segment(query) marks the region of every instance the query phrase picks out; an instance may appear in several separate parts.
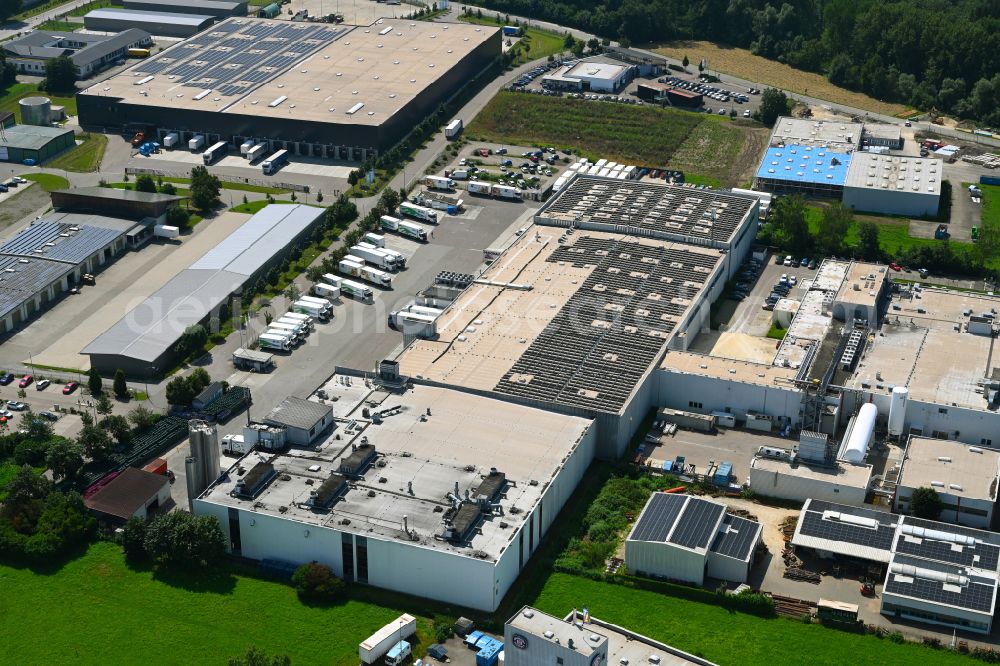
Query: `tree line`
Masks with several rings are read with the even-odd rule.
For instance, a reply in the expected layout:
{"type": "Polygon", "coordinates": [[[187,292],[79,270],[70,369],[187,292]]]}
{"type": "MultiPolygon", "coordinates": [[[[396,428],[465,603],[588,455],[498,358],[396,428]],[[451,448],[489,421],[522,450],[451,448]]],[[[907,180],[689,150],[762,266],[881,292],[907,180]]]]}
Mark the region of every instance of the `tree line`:
{"type": "Polygon", "coordinates": [[[749,49],[753,53],[826,76],[833,83],[884,100],[909,104],[923,110],[934,109],[1000,126],[1000,4],[992,0],[955,0],[951,2],[848,0],[727,0],[483,0],[486,7],[518,15],[547,20],[618,40],[622,43],[645,44],[682,39],[707,40],[749,49]]]}

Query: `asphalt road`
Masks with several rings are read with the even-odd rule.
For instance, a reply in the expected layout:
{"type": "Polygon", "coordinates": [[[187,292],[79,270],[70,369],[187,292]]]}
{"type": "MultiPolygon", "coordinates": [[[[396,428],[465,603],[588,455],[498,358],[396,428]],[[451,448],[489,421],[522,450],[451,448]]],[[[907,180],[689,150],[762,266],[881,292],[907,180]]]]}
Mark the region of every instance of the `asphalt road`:
{"type": "Polygon", "coordinates": [[[74,0],[74,1],[63,4],[22,21],[11,20],[0,26],[0,41],[5,40],[18,35],[36,27],[42,23],[59,17],[75,8],[88,4],[92,0],[74,0]]]}

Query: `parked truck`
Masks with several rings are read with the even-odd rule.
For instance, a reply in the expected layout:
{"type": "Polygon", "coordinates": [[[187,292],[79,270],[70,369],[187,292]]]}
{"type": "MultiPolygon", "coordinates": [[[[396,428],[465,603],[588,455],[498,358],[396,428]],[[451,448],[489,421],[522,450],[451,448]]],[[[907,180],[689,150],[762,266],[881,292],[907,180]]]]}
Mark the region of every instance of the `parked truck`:
{"type": "Polygon", "coordinates": [[[428,208],[414,204],[410,202],[403,202],[399,207],[400,213],[417,219],[436,224],[438,221],[438,216],[437,212],[428,208]]]}
{"type": "Polygon", "coordinates": [[[315,326],[314,320],[311,316],[290,311],[284,314],[281,318],[300,322],[302,324],[309,330],[313,330],[315,326]]]}
{"type": "Polygon", "coordinates": [[[522,193],[518,188],[504,185],[493,185],[491,188],[492,195],[500,199],[518,201],[522,199],[522,193]]]}
{"type": "Polygon", "coordinates": [[[391,312],[388,316],[388,326],[405,334],[425,338],[433,338],[436,334],[436,317],[429,315],[404,311],[391,312]]]}
{"type": "Polygon", "coordinates": [[[240,153],[245,156],[254,145],[255,143],[253,139],[246,139],[240,146],[240,153]]]}
{"type": "Polygon", "coordinates": [[[423,242],[428,241],[428,232],[423,228],[416,224],[386,215],[381,216],[381,225],[383,230],[394,231],[404,236],[423,242]]]}
{"type": "Polygon", "coordinates": [[[312,289],[313,294],[319,297],[330,299],[339,299],[341,292],[340,287],[324,283],[315,284],[312,289]]]}
{"type": "Polygon", "coordinates": [[[308,323],[298,319],[284,315],[275,321],[276,323],[293,326],[296,333],[301,337],[307,337],[311,331],[311,327],[308,323]]]}
{"type": "Polygon", "coordinates": [[[258,343],[262,349],[270,349],[284,351],[288,351],[292,348],[288,336],[269,333],[264,333],[258,337],[258,343]]]}
{"type": "Polygon", "coordinates": [[[378,248],[385,248],[385,237],[386,236],[369,232],[363,236],[364,241],[378,248]]]}
{"type": "Polygon", "coordinates": [[[424,185],[433,189],[450,191],[455,189],[455,181],[450,178],[429,175],[424,178],[424,185]]]}
{"type": "Polygon", "coordinates": [[[249,163],[253,163],[264,156],[268,146],[264,143],[259,143],[254,146],[246,153],[246,157],[249,163]]]}
{"type": "Polygon", "coordinates": [[[205,137],[202,135],[196,135],[188,141],[188,147],[190,151],[194,152],[200,150],[204,146],[205,142],[205,137]]]}
{"type": "Polygon", "coordinates": [[[485,196],[491,196],[492,190],[490,183],[483,181],[473,181],[468,183],[467,190],[469,194],[473,194],[485,196]]]}
{"type": "Polygon", "coordinates": [[[397,270],[401,270],[406,268],[407,258],[403,253],[389,248],[380,248],[366,242],[360,242],[357,246],[371,250],[376,250],[393,259],[397,270]]]}
{"type": "Polygon", "coordinates": [[[330,309],[316,303],[305,301],[300,299],[292,304],[291,310],[294,312],[305,314],[321,320],[325,320],[329,319],[330,309]]]}
{"type": "Polygon", "coordinates": [[[457,138],[462,131],[463,127],[463,120],[455,118],[445,128],[444,132],[446,138],[450,140],[457,138]]]}
{"type": "Polygon", "coordinates": [[[362,664],[373,665],[386,656],[391,649],[397,646],[397,644],[413,635],[416,629],[416,619],[408,614],[404,614],[383,627],[359,644],[359,657],[362,664]]]}
{"type": "Polygon", "coordinates": [[[163,141],[163,146],[168,149],[173,149],[179,142],[179,134],[176,132],[171,132],[164,136],[163,141]]]}
{"type": "Polygon", "coordinates": [[[205,165],[209,165],[228,153],[228,144],[224,141],[220,141],[211,146],[211,147],[202,154],[203,162],[205,165]]]}
{"type": "Polygon", "coordinates": [[[389,289],[392,287],[392,277],[390,274],[373,267],[365,266],[361,266],[361,278],[378,286],[389,289]]]}
{"type": "Polygon", "coordinates": [[[271,175],[277,172],[288,160],[288,151],[283,149],[277,151],[262,162],[261,166],[263,175],[271,175]]]}
{"type": "Polygon", "coordinates": [[[350,260],[349,256],[339,261],[338,266],[338,271],[345,275],[353,277],[361,277],[361,269],[363,264],[359,262],[350,260]]]}
{"type": "Polygon", "coordinates": [[[268,327],[266,332],[270,334],[281,335],[286,335],[289,337],[292,344],[297,343],[302,337],[298,329],[295,325],[281,323],[277,321],[273,321],[268,327]]]}
{"type": "Polygon", "coordinates": [[[340,286],[342,294],[349,296],[362,302],[369,303],[373,302],[374,298],[374,291],[365,285],[350,280],[342,279],[340,286]]]}
{"type": "Polygon", "coordinates": [[[415,204],[434,209],[443,211],[451,215],[458,215],[460,206],[463,202],[459,199],[459,205],[450,202],[430,195],[432,193],[428,192],[413,196],[413,201],[415,204]]]}
{"type": "Polygon", "coordinates": [[[352,246],[350,250],[351,256],[355,256],[372,265],[378,268],[393,271],[400,270],[395,256],[388,253],[384,250],[365,243],[352,246]]]}

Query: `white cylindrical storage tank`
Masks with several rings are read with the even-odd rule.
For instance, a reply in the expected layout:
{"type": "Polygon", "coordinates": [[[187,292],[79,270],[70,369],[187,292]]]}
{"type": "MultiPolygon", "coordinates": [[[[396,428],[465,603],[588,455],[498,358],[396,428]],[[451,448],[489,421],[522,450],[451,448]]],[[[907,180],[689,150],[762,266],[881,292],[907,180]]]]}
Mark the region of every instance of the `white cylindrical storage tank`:
{"type": "Polygon", "coordinates": [[[46,126],[50,124],[51,110],[51,102],[49,98],[38,96],[24,98],[19,101],[19,105],[21,113],[22,124],[38,126],[46,126]]]}
{"type": "Polygon", "coordinates": [[[873,434],[878,412],[876,406],[872,403],[866,403],[861,407],[850,432],[846,448],[844,452],[843,459],[853,464],[860,464],[864,461],[873,434]]]}
{"type": "Polygon", "coordinates": [[[902,435],[904,426],[906,410],[908,399],[908,389],[904,387],[896,387],[892,390],[888,421],[888,435],[897,437],[902,435]]]}

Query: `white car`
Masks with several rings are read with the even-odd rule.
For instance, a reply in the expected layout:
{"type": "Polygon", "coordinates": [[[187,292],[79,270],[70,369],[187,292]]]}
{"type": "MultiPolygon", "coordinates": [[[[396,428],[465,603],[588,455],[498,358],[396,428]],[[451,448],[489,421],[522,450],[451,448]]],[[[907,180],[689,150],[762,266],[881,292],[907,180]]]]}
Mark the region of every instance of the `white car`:
{"type": "Polygon", "coordinates": [[[745,111],[744,109],[743,116],[746,118],[750,118],[751,116],[751,111],[748,109],[746,109],[745,111]]]}
{"type": "Polygon", "coordinates": [[[46,379],[42,379],[36,383],[36,390],[41,391],[48,387],[52,383],[46,379]]]}

